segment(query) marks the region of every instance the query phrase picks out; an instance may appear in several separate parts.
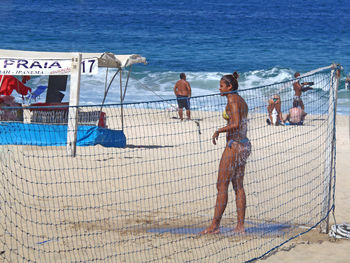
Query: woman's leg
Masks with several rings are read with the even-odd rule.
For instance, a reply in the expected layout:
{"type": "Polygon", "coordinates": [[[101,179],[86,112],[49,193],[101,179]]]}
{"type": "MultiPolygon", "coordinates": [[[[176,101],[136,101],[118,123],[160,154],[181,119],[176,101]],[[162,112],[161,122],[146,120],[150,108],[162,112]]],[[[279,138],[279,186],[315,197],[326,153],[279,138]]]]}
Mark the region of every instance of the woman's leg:
{"type": "Polygon", "coordinates": [[[243,184],[245,165],[241,165],[236,168],[234,177],[232,179],[233,186],[235,193],[235,197],[237,213],[237,224],[234,230],[235,232],[244,233],[244,223],[246,207],[246,197],[244,189],[243,184]]]}
{"type": "Polygon", "coordinates": [[[201,232],[201,234],[214,233],[219,233],[219,227],[221,219],[226,207],[228,198],[228,187],[231,180],[233,171],[232,166],[233,161],[234,157],[234,152],[228,147],[226,147],[223,154],[220,162],[217,183],[217,192],[218,190],[215,208],[214,215],[212,223],[208,228],[201,232]]]}
{"type": "Polygon", "coordinates": [[[270,122],[271,123],[273,123],[272,112],[274,108],[274,103],[272,99],[269,99],[267,109],[270,122]]]}
{"type": "Polygon", "coordinates": [[[278,115],[277,116],[277,121],[276,125],[280,124],[279,123],[279,122],[283,122],[283,118],[281,110],[281,102],[280,100],[276,103],[275,108],[276,110],[278,115]]]}

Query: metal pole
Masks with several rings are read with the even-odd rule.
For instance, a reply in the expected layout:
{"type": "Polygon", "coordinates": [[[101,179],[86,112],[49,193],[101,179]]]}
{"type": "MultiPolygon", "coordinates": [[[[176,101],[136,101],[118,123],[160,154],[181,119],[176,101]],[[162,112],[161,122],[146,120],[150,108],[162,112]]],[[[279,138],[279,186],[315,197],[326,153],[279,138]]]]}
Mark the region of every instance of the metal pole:
{"type": "Polygon", "coordinates": [[[76,145],[78,125],[78,110],[77,106],[79,105],[80,85],[81,69],[81,65],[82,57],[81,53],[74,53],[72,59],[72,65],[70,83],[70,91],[69,110],[68,117],[67,140],[67,151],[68,155],[74,157],[76,154],[76,145]]]}
{"type": "Polygon", "coordinates": [[[320,223],[320,231],[323,233],[328,233],[329,227],[329,218],[328,214],[330,207],[331,194],[332,186],[332,181],[333,165],[335,161],[335,156],[334,152],[335,146],[335,133],[336,117],[337,95],[339,84],[340,70],[335,68],[335,64],[331,72],[331,79],[329,95],[329,108],[328,115],[327,136],[326,141],[325,162],[325,166],[323,179],[324,183],[323,194],[323,201],[321,215],[321,219],[327,218],[320,223]]]}
{"type": "Polygon", "coordinates": [[[121,110],[121,119],[122,131],[124,130],[124,126],[123,113],[123,97],[122,82],[122,70],[120,70],[120,94],[121,110]]]}
{"type": "Polygon", "coordinates": [[[113,76],[107,88],[107,90],[105,87],[105,91],[103,100],[101,106],[100,111],[101,113],[105,100],[107,95],[110,87],[111,87],[111,85],[115,77],[121,69],[118,69],[117,71],[113,76]]]}
{"type": "Polygon", "coordinates": [[[122,98],[124,102],[125,97],[128,84],[132,68],[132,64],[129,68],[129,70],[126,82],[124,89],[124,91],[123,98],[122,98]]]}

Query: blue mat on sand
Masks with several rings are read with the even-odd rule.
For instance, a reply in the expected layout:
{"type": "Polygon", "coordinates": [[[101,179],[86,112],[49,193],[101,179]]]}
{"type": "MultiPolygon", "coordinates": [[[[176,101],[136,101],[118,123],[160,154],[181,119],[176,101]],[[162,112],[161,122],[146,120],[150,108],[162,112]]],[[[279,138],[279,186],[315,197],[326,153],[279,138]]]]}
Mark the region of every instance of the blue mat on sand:
{"type": "MultiPolygon", "coordinates": [[[[65,146],[67,143],[67,125],[34,124],[0,122],[0,145],[27,145],[50,146],[65,146]]],[[[93,126],[78,126],[77,137],[77,146],[93,146],[99,144],[106,147],[126,147],[126,138],[122,130],[114,130],[93,126]]]]}
{"type": "MultiPolygon", "coordinates": [[[[282,224],[260,223],[246,222],[245,230],[246,234],[260,235],[267,236],[277,236],[284,235],[287,229],[291,228],[291,225],[282,224]]],[[[154,228],[148,229],[148,232],[154,233],[158,233],[163,234],[161,233],[182,234],[188,234],[192,235],[194,234],[198,234],[206,228],[181,227],[176,228],[154,228]]],[[[234,232],[233,233],[233,228],[225,227],[220,227],[220,234],[228,236],[240,235],[234,232]]]]}

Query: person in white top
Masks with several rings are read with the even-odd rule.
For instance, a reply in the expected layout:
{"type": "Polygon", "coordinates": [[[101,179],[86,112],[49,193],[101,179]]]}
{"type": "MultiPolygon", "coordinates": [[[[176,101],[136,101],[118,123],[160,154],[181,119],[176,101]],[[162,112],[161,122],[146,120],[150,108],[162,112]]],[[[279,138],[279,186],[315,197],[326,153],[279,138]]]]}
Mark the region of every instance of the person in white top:
{"type": "Polygon", "coordinates": [[[273,97],[268,100],[268,104],[267,108],[269,116],[269,119],[266,120],[267,124],[271,125],[278,125],[283,124],[283,119],[281,109],[281,99],[279,95],[275,94],[273,97]]]}

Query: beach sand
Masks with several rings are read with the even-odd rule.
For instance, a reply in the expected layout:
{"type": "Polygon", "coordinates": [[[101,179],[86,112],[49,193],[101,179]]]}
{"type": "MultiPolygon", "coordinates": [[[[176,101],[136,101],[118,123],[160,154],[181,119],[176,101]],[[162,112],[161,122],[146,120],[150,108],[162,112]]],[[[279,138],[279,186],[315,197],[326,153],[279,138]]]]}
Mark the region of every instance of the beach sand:
{"type": "MultiPolygon", "coordinates": [[[[228,231],[218,235],[199,236],[197,232],[209,225],[212,218],[216,195],[216,183],[218,164],[225,145],[225,137],[221,136],[216,146],[211,143],[212,132],[226,124],[217,112],[192,112],[194,120],[180,122],[175,112],[162,110],[124,109],[124,127],[127,138],[127,147],[123,149],[98,146],[77,148],[77,157],[67,157],[66,147],[12,146],[2,146],[2,171],[1,184],[3,188],[1,218],[1,257],[7,261],[66,262],[90,260],[116,262],[241,262],[257,257],[291,237],[303,231],[299,226],[311,226],[317,223],[321,216],[320,206],[323,196],[323,173],[327,168],[324,161],[327,150],[325,144],[327,128],[325,116],[309,116],[303,127],[273,127],[265,125],[265,115],[250,113],[249,137],[252,142],[253,150],[246,168],[245,185],[247,200],[246,227],[249,231],[245,236],[237,236],[228,231]],[[271,232],[264,233],[259,227],[271,232]]],[[[316,229],[286,244],[266,257],[265,262],[323,262],[327,259],[338,262],[347,262],[350,242],[345,240],[335,241],[316,229]]],[[[336,218],[338,223],[350,221],[349,193],[350,181],[348,177],[350,149],[348,117],[337,116],[337,153],[336,218]]],[[[234,228],[236,216],[232,187],[229,200],[221,225],[225,230],[234,228]]],[[[108,128],[119,129],[121,123],[119,110],[106,109],[108,128]]]]}
{"type": "MultiPolygon", "coordinates": [[[[311,235],[307,234],[286,244],[266,257],[263,262],[304,262],[308,263],[315,262],[337,262],[342,263],[349,262],[350,250],[350,240],[342,239],[338,239],[336,240],[324,234],[316,235],[311,235]]],[[[350,116],[341,116],[337,115],[336,132],[337,139],[336,148],[336,177],[335,210],[335,215],[336,223],[338,224],[346,222],[350,224],[350,179],[349,175],[350,167],[350,116]]],[[[330,225],[335,224],[333,214],[330,217],[330,225]]]]}

